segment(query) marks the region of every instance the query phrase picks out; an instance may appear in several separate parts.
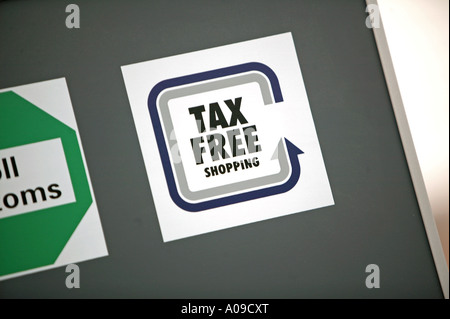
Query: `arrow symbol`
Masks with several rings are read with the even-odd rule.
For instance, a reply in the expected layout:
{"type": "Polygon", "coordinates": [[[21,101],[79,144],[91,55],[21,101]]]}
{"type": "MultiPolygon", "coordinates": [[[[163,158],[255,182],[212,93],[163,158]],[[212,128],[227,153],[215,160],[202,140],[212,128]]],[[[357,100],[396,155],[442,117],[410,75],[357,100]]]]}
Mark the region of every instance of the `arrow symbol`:
{"type": "Polygon", "coordinates": [[[259,85],[263,99],[265,105],[283,102],[283,98],[277,76],[269,67],[261,63],[253,62],[165,80],[159,83],[150,91],[148,99],[148,107],[164,171],[169,192],[172,199],[180,208],[191,212],[195,212],[282,193],[288,191],[294,187],[299,179],[301,170],[298,156],[304,152],[287,139],[280,139],[271,160],[279,159],[280,169],[279,173],[197,191],[191,191],[187,182],[186,175],[181,159],[172,165],[168,152],[178,141],[169,139],[167,147],[163,131],[169,136],[173,129],[173,125],[167,102],[171,99],[212,91],[217,89],[255,82],[259,85]],[[177,175],[178,187],[174,179],[177,175]]]}
{"type": "Polygon", "coordinates": [[[296,184],[300,176],[301,170],[300,161],[299,163],[298,155],[304,154],[305,153],[286,138],[285,139],[286,145],[289,156],[290,164],[291,162],[292,171],[291,175],[289,179],[286,183],[282,185],[283,187],[280,192],[285,192],[293,188],[296,184]]]}

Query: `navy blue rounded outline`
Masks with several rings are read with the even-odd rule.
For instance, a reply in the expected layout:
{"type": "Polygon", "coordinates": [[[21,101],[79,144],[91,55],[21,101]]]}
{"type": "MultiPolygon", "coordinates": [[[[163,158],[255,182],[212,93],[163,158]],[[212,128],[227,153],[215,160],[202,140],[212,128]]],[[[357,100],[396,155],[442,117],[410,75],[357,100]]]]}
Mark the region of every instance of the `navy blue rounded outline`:
{"type": "Polygon", "coordinates": [[[177,206],[187,211],[196,212],[227,205],[273,195],[285,192],[293,188],[299,179],[301,170],[298,155],[304,153],[288,140],[285,139],[292,170],[290,178],[283,184],[266,188],[228,196],[221,198],[209,200],[198,203],[189,203],[182,199],[178,192],[176,185],[174,176],[170,162],[170,159],[166,145],[157,106],[157,99],[160,93],[165,89],[198,82],[237,74],[252,71],[258,71],[266,75],[270,82],[275,103],[282,102],[283,98],[277,76],[271,68],[264,64],[256,62],[242,64],[218,69],[175,78],[164,80],[155,85],[150,92],[148,98],[148,107],[156,138],[170,196],[177,206]]]}

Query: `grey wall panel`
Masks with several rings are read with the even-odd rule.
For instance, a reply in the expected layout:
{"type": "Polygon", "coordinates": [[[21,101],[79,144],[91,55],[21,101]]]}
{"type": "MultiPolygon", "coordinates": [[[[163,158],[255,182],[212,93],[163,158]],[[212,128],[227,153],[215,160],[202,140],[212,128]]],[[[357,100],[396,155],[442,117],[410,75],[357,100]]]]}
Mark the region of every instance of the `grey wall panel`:
{"type": "Polygon", "coordinates": [[[67,1],[7,1],[0,3],[0,88],[63,77],[67,80],[110,256],[81,263],[81,289],[66,289],[64,267],[5,281],[0,284],[0,297],[37,297],[266,298],[336,297],[377,298],[404,297],[443,297],[402,146],[372,30],[365,27],[365,1],[80,1],[81,29],[67,29],[65,25],[67,1]],[[215,232],[167,243],[163,243],[123,80],[119,66],[277,34],[292,32],[335,202],[333,206],[215,232]],[[373,263],[379,265],[381,272],[381,289],[367,289],[365,267],[373,263]]]}

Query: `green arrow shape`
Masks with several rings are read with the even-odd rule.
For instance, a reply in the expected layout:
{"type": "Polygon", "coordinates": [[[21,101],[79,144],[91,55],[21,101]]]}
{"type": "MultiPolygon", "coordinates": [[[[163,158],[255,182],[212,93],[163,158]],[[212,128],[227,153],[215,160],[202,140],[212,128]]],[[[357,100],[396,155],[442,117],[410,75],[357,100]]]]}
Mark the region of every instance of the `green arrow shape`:
{"type": "Polygon", "coordinates": [[[0,219],[0,276],[53,264],[56,260],[92,203],[92,199],[84,165],[81,152],[75,131],[39,108],[13,92],[0,93],[0,149],[13,147],[57,138],[61,139],[76,200],[72,203],[44,209],[0,219]]]}

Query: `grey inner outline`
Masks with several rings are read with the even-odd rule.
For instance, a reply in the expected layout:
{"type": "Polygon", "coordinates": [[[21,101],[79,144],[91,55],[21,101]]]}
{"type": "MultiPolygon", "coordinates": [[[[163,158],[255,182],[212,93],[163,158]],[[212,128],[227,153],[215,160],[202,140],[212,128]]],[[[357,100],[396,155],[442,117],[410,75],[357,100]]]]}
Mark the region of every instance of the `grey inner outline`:
{"type": "MultiPolygon", "coordinates": [[[[173,123],[170,114],[168,104],[169,100],[182,97],[206,92],[249,83],[256,82],[260,87],[264,105],[273,104],[271,90],[268,81],[263,75],[258,72],[253,72],[228,78],[216,80],[212,82],[202,83],[186,87],[177,88],[164,91],[160,94],[157,102],[160,112],[170,151],[177,143],[176,137],[173,128],[173,123]],[[169,136],[176,138],[167,139],[169,136]]],[[[277,147],[273,159],[279,159],[280,171],[275,174],[215,187],[198,191],[192,191],[189,189],[182,161],[173,164],[178,181],[178,185],[181,193],[187,200],[196,201],[217,196],[277,183],[284,181],[290,174],[290,167],[285,146],[281,137],[277,147]]]]}

